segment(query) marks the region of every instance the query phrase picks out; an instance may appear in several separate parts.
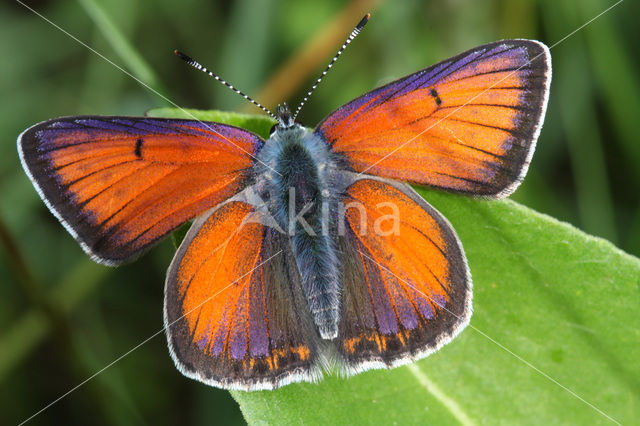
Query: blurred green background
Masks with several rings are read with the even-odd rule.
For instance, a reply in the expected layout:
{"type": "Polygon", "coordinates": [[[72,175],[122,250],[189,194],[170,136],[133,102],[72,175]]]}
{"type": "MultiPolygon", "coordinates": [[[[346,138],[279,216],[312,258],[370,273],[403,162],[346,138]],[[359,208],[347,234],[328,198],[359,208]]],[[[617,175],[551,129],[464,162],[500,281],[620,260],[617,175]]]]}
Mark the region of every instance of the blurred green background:
{"type": "MultiPolygon", "coordinates": [[[[181,106],[260,113],[240,97],[173,57],[173,49],[181,49],[270,108],[282,101],[297,103],[364,12],[372,11],[372,20],[338,63],[299,116],[311,128],[337,106],[377,86],[481,44],[504,38],[535,38],[551,46],[616,2],[603,0],[385,1],[216,1],[40,0],[24,2],[47,18],[181,106]]],[[[136,263],[113,269],[93,264],[42,203],[20,166],[15,146],[16,135],[34,123],[58,116],[86,114],[139,115],[153,108],[171,105],[19,3],[10,1],[0,4],[0,224],[0,424],[13,424],[24,420],[161,329],[164,274],[175,249],[167,240],[136,263]]],[[[609,240],[630,254],[640,255],[640,147],[636,128],[640,114],[640,51],[637,46],[640,35],[638,2],[627,1],[552,48],[553,76],[549,109],[529,174],[512,199],[609,240]]],[[[244,422],[237,405],[227,393],[185,378],[174,368],[161,333],[37,417],[35,423],[156,424],[231,424],[244,422]]]]}

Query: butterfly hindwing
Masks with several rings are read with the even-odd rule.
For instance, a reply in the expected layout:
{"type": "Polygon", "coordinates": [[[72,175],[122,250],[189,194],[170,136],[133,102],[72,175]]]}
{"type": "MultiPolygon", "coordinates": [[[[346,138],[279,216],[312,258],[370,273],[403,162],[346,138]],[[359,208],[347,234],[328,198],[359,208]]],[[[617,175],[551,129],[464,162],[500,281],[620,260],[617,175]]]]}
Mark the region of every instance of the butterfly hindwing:
{"type": "Polygon", "coordinates": [[[232,200],[221,205],[211,213],[197,219],[178,250],[168,271],[165,294],[165,326],[172,356],[178,367],[185,375],[218,387],[247,390],[270,389],[295,381],[315,381],[320,375],[317,344],[320,339],[304,300],[299,277],[288,242],[288,237],[277,230],[262,223],[252,204],[241,201],[232,200]]]}
{"type": "Polygon", "coordinates": [[[248,131],[225,125],[187,120],[125,117],[99,117],[87,116],[54,119],[29,128],[18,138],[18,147],[23,165],[44,201],[93,259],[106,264],[117,264],[134,257],[183,223],[241,191],[255,155],[263,145],[263,140],[248,131]]]}
{"type": "Polygon", "coordinates": [[[345,259],[343,275],[343,302],[337,346],[348,374],[372,368],[389,367],[404,364],[425,356],[447,343],[468,324],[471,313],[472,283],[462,247],[453,229],[447,220],[407,185],[366,177],[355,181],[346,191],[344,237],[340,240],[345,259]]]}
{"type": "Polygon", "coordinates": [[[527,170],[544,117],[551,75],[550,55],[547,47],[539,42],[527,40],[505,40],[478,47],[370,92],[346,104],[325,118],[316,128],[316,133],[323,137],[336,153],[342,154],[350,167],[356,171],[462,193],[500,198],[508,195],[516,189],[527,170]]]}

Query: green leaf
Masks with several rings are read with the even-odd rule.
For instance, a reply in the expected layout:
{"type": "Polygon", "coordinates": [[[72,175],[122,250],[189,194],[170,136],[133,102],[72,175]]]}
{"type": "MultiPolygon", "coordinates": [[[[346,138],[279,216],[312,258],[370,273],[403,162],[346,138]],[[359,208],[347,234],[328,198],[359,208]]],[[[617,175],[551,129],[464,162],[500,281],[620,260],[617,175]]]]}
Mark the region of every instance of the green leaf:
{"type": "Polygon", "coordinates": [[[158,108],[147,111],[146,115],[153,117],[178,118],[185,119],[195,119],[203,121],[217,122],[231,125],[249,130],[265,138],[269,137],[270,129],[277,122],[270,117],[257,115],[227,112],[223,111],[211,110],[207,111],[194,109],[158,108]]]}
{"type": "Polygon", "coordinates": [[[640,415],[640,315],[640,260],[619,250],[607,241],[587,235],[573,227],[508,200],[486,201],[421,189],[420,193],[452,222],[464,246],[474,280],[474,313],[469,327],[456,339],[438,352],[419,362],[392,370],[369,371],[347,379],[330,376],[318,384],[291,384],[275,391],[233,392],[249,424],[369,424],[374,423],[421,424],[494,423],[581,424],[633,423],[640,415]]]}

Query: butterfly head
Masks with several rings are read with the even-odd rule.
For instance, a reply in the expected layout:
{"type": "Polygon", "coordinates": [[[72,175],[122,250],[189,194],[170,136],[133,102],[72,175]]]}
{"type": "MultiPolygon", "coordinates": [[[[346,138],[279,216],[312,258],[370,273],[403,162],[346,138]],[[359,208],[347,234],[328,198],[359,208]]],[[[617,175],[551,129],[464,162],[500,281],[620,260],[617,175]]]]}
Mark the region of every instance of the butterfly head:
{"type": "Polygon", "coordinates": [[[299,126],[295,121],[286,103],[277,106],[276,113],[277,124],[272,127],[271,133],[278,130],[282,131],[288,129],[299,126]]]}

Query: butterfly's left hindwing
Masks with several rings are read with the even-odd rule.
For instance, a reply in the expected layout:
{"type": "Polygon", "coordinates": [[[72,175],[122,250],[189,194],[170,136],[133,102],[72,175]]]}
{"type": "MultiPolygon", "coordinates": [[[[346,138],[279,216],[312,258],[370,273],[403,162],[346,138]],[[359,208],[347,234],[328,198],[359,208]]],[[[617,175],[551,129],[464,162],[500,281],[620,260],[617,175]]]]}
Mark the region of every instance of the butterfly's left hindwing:
{"type": "Polygon", "coordinates": [[[106,117],[80,116],[55,119],[35,125],[19,136],[18,147],[23,166],[46,204],[93,259],[102,263],[115,265],[135,257],[181,224],[234,195],[242,189],[255,157],[264,142],[261,138],[245,130],[226,125],[188,120],[124,117],[106,117]]]}
{"type": "Polygon", "coordinates": [[[171,354],[179,370],[188,376],[218,387],[247,390],[272,389],[292,382],[317,380],[321,374],[318,365],[318,343],[320,339],[304,299],[299,277],[288,242],[288,237],[263,224],[253,206],[241,201],[228,201],[212,212],[196,220],[178,250],[168,271],[165,294],[165,326],[171,354]]]}
{"type": "Polygon", "coordinates": [[[472,283],[461,244],[448,221],[408,186],[376,179],[363,178],[353,183],[346,191],[345,231],[341,243],[344,254],[343,277],[344,287],[339,336],[336,343],[347,373],[354,373],[371,368],[390,367],[407,363],[425,356],[452,340],[468,323],[471,313],[472,283]]]}

